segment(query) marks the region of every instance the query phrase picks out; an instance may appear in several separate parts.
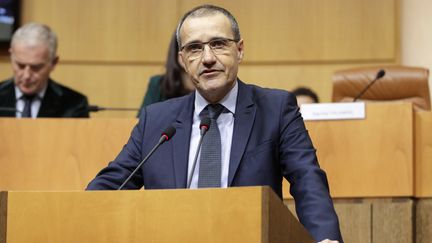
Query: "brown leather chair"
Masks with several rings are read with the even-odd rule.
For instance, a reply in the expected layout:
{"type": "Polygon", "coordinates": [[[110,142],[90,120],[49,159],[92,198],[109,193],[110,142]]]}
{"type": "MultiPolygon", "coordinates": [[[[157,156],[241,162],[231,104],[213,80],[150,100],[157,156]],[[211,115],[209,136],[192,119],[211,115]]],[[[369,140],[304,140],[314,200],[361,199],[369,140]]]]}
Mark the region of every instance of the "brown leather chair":
{"type": "Polygon", "coordinates": [[[403,101],[412,102],[415,110],[430,110],[431,108],[428,82],[429,70],[424,68],[400,66],[379,66],[375,67],[366,67],[343,70],[335,72],[332,78],[333,82],[333,89],[332,102],[350,102],[375,78],[380,69],[385,70],[385,75],[374,83],[359,99],[363,101],[403,101]]]}

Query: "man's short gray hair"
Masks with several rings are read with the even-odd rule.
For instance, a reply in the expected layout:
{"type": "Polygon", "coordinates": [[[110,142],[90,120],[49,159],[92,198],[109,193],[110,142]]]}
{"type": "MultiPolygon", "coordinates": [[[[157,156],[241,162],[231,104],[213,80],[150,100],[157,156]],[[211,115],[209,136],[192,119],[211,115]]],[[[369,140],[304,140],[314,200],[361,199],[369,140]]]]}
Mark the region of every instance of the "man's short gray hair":
{"type": "Polygon", "coordinates": [[[177,44],[178,42],[179,49],[181,49],[181,44],[182,46],[180,35],[180,30],[185,20],[189,17],[200,17],[213,15],[217,13],[221,13],[226,16],[229,20],[231,24],[231,28],[234,36],[234,40],[238,41],[241,39],[239,27],[238,23],[232,14],[227,10],[221,7],[216,6],[206,4],[208,5],[203,5],[196,7],[193,9],[187,12],[181,19],[177,27],[176,32],[177,44]]]}
{"type": "Polygon", "coordinates": [[[49,54],[52,61],[56,57],[57,47],[57,38],[56,34],[52,31],[50,27],[46,25],[37,23],[29,23],[22,26],[13,34],[11,42],[11,47],[16,43],[20,42],[21,43],[32,45],[41,44],[45,44],[48,46],[49,54]]]}

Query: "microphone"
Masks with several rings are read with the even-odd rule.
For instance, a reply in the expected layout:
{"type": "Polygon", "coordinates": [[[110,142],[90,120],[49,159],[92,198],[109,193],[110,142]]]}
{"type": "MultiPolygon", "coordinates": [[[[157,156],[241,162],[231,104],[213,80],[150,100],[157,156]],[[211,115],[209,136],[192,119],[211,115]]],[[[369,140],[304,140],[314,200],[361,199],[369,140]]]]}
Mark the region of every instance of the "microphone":
{"type": "Polygon", "coordinates": [[[381,69],[382,70],[379,70],[374,80],[372,80],[358,95],[353,99],[353,103],[354,102],[358,99],[373,85],[377,80],[382,78],[385,74],[385,70],[381,69]]]}
{"type": "Polygon", "coordinates": [[[193,163],[192,170],[189,179],[188,178],[187,188],[190,188],[196,165],[198,154],[199,154],[202,143],[203,138],[210,126],[211,121],[209,117],[206,117],[202,119],[199,128],[200,126],[200,137],[193,163]]]}
{"type": "Polygon", "coordinates": [[[137,111],[140,109],[136,108],[122,108],[106,107],[102,107],[95,105],[88,105],[87,109],[88,109],[89,112],[107,111],[137,111]]]}
{"type": "Polygon", "coordinates": [[[21,113],[23,112],[18,110],[18,109],[11,107],[0,107],[0,112],[16,112],[21,113]]]}
{"type": "Polygon", "coordinates": [[[169,140],[175,135],[176,130],[173,126],[169,126],[163,131],[160,138],[158,142],[147,155],[138,165],[135,169],[123,183],[117,190],[122,190],[122,189],[130,180],[133,176],[138,170],[148,159],[160,145],[169,140]]]}

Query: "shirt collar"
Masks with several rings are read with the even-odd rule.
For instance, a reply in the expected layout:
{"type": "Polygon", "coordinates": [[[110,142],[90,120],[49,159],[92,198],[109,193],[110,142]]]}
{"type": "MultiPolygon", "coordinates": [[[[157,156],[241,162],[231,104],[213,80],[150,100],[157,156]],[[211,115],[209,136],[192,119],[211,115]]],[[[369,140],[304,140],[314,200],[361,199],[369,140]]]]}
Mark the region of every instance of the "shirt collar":
{"type": "MultiPolygon", "coordinates": [[[[233,114],[235,114],[236,104],[238,92],[238,83],[236,79],[235,84],[235,85],[222,100],[218,102],[220,104],[224,106],[227,110],[233,114]]],[[[201,112],[209,103],[197,90],[195,93],[195,112],[198,116],[201,112]]]]}

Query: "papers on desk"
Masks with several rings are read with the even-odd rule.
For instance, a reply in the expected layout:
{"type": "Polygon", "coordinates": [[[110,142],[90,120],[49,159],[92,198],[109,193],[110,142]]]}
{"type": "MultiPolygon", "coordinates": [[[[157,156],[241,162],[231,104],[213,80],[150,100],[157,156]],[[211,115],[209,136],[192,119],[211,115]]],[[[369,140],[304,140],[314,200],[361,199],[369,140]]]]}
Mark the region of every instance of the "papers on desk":
{"type": "Polygon", "coordinates": [[[359,119],[365,119],[365,102],[351,102],[349,103],[327,103],[309,104],[305,104],[301,105],[300,109],[304,120],[336,120],[359,119]]]}

